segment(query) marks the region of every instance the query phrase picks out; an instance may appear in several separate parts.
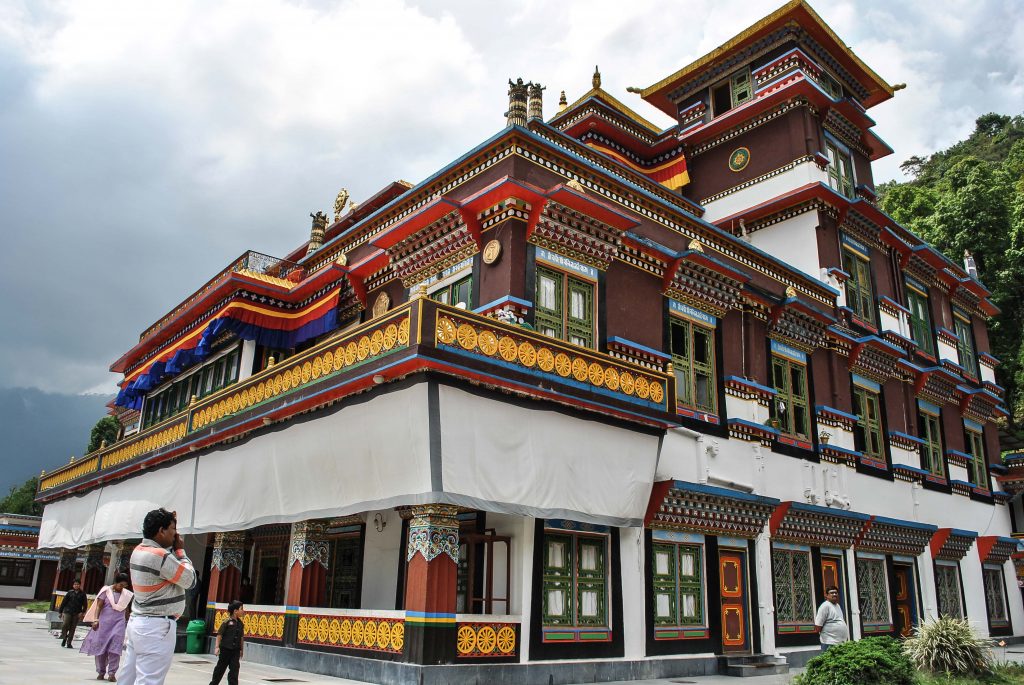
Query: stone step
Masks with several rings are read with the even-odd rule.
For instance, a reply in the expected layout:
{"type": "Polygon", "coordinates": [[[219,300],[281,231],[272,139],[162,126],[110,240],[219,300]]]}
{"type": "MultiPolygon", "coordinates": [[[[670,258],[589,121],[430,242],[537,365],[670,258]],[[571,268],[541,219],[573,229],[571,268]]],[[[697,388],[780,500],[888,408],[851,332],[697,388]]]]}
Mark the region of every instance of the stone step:
{"type": "Polygon", "coordinates": [[[750,655],[723,655],[719,657],[719,673],[726,676],[743,677],[765,675],[785,674],[789,672],[789,666],[784,658],[777,658],[771,655],[761,654],[754,654],[750,655]]]}

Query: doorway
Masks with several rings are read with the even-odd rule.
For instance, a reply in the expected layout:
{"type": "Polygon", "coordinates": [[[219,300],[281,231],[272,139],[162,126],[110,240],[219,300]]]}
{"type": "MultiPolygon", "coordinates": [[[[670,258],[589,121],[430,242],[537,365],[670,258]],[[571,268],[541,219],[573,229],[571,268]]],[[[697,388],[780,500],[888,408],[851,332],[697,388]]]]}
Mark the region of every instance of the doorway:
{"type": "Polygon", "coordinates": [[[732,549],[719,549],[719,577],[721,605],[722,649],[723,653],[750,653],[749,616],[747,585],[747,551],[732,549]]]}
{"type": "Polygon", "coordinates": [[[894,563],[894,592],[896,608],[896,627],[901,637],[906,637],[910,636],[918,620],[917,606],[914,579],[914,570],[912,564],[894,563]]]}

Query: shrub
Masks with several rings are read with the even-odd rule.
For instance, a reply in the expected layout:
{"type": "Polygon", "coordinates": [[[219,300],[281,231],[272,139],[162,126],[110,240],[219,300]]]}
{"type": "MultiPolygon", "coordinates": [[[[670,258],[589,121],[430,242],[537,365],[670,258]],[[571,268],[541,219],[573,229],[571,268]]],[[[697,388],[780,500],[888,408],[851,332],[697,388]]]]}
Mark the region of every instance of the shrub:
{"type": "Polygon", "coordinates": [[[943,617],[937,620],[920,624],[912,636],[904,641],[904,650],[913,663],[920,669],[927,672],[954,675],[979,675],[993,672],[994,660],[991,648],[991,641],[980,637],[974,632],[967,620],[948,617],[943,617]]]}
{"type": "Polygon", "coordinates": [[[889,637],[869,637],[861,640],[848,642],[833,646],[826,652],[808,662],[806,671],[793,681],[794,685],[912,685],[915,681],[915,670],[899,642],[889,637]]]}

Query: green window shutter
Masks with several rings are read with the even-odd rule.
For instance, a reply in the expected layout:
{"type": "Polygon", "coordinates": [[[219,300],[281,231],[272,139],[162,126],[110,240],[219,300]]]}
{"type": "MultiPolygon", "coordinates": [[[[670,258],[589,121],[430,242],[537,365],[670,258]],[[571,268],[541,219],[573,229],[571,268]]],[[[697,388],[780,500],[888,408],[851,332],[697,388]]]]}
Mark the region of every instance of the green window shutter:
{"type": "Polygon", "coordinates": [[[573,606],[574,604],[573,589],[574,547],[573,536],[544,533],[544,557],[542,587],[542,612],[544,625],[569,626],[574,624],[573,606]]]}
{"type": "Polygon", "coordinates": [[[845,288],[847,304],[854,313],[863,320],[872,324],[876,323],[874,300],[870,272],[870,266],[869,262],[848,250],[844,249],[842,253],[842,260],[843,268],[849,275],[845,288]]]}
{"type": "Polygon", "coordinates": [[[567,317],[568,342],[585,347],[593,348],[593,318],[593,309],[594,287],[591,283],[568,277],[567,276],[568,304],[566,313],[567,317]]]}
{"type": "Polygon", "coordinates": [[[679,570],[678,575],[680,625],[704,625],[704,610],[703,599],[704,595],[701,556],[701,547],[694,545],[679,545],[679,570]]]}
{"type": "Polygon", "coordinates": [[[940,430],[939,417],[925,412],[919,412],[921,431],[920,438],[926,441],[920,448],[922,468],[939,477],[945,477],[945,471],[943,461],[943,449],[940,430]]]}
{"type": "Polygon", "coordinates": [[[833,143],[827,143],[826,148],[828,160],[828,174],[830,186],[842,195],[850,198],[854,197],[854,183],[852,162],[850,156],[833,143]]]}
{"type": "Polygon", "coordinates": [[[972,458],[969,468],[971,475],[971,480],[974,484],[988,489],[990,485],[988,481],[986,466],[986,460],[983,437],[982,433],[972,430],[967,430],[967,445],[972,458]]]}
{"type": "Polygon", "coordinates": [[[958,349],[960,365],[970,374],[976,377],[978,375],[976,357],[974,347],[972,329],[970,323],[954,315],[954,321],[955,331],[958,337],[958,349]]]}
{"type": "Polygon", "coordinates": [[[854,386],[854,407],[859,417],[855,430],[855,448],[869,455],[880,459],[884,458],[884,444],[882,439],[880,399],[878,394],[859,386],[854,386]]]}
{"type": "Polygon", "coordinates": [[[909,309],[911,310],[910,319],[912,337],[922,351],[933,356],[935,351],[928,305],[928,298],[914,289],[907,287],[909,309]]]}
{"type": "Polygon", "coordinates": [[[472,276],[469,276],[451,285],[451,289],[450,303],[454,305],[461,303],[465,303],[467,309],[472,309],[473,304],[471,299],[472,285],[472,276]]]}
{"type": "Polygon", "coordinates": [[[676,378],[677,398],[679,403],[688,406],[693,406],[693,371],[690,359],[691,330],[691,324],[672,317],[669,319],[670,337],[670,351],[674,373],[676,378]]]}
{"type": "Polygon", "coordinates": [[[577,573],[576,596],[577,626],[607,626],[607,588],[606,538],[577,537],[577,573]]]}
{"type": "Polygon", "coordinates": [[[679,589],[676,562],[676,546],[669,544],[654,544],[652,548],[652,584],[654,596],[654,611],[655,623],[660,625],[680,626],[677,600],[679,589]]]}
{"type": "Polygon", "coordinates": [[[772,379],[776,394],[772,403],[773,417],[779,420],[779,430],[786,434],[807,438],[810,436],[810,418],[806,370],[806,366],[772,355],[772,379]]]}
{"type": "Polygon", "coordinates": [[[733,74],[730,78],[731,106],[735,107],[748,101],[752,98],[753,92],[750,70],[747,68],[733,74]]]}
{"type": "Polygon", "coordinates": [[[697,409],[712,413],[716,412],[717,393],[715,380],[716,376],[714,344],[714,332],[700,326],[692,326],[693,337],[692,347],[693,351],[694,405],[697,409]]]}
{"type": "Polygon", "coordinates": [[[561,340],[563,336],[563,298],[562,293],[563,277],[559,274],[537,266],[536,272],[535,315],[535,324],[538,331],[545,335],[561,340]]]}

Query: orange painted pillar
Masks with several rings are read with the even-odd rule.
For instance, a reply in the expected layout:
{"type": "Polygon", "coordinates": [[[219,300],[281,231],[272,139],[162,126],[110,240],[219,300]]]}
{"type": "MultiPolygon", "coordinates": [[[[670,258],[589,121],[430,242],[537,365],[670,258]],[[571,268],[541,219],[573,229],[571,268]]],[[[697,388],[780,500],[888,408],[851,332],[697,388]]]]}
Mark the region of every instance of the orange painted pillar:
{"type": "Polygon", "coordinates": [[[459,553],[459,523],[457,517],[457,507],[450,505],[433,504],[410,506],[412,516],[409,522],[407,548],[407,568],[405,592],[406,626],[404,657],[406,661],[419,664],[440,664],[454,661],[456,653],[456,620],[458,563],[459,553]]]}
{"type": "Polygon", "coordinates": [[[289,567],[288,586],[286,592],[286,605],[293,607],[318,607],[324,604],[326,596],[326,576],[329,546],[326,537],[327,526],[323,521],[309,520],[292,524],[289,557],[289,567]]]}

